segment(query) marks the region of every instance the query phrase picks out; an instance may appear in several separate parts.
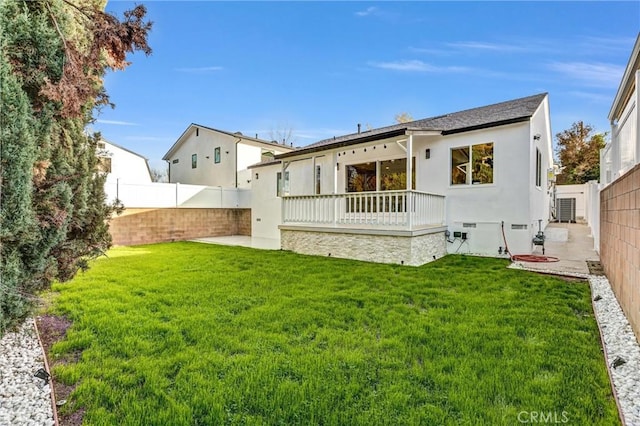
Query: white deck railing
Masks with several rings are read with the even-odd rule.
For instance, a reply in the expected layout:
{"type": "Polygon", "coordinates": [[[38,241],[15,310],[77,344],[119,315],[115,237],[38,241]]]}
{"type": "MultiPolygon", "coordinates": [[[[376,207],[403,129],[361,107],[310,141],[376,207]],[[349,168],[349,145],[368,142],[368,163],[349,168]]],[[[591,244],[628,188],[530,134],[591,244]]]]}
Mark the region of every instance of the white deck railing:
{"type": "Polygon", "coordinates": [[[444,221],[445,196],[415,191],[396,191],[366,192],[322,195],[288,196],[283,197],[282,218],[282,224],[297,224],[315,226],[344,227],[360,227],[386,229],[402,229],[411,230],[421,227],[432,225],[442,225],[444,221]]]}

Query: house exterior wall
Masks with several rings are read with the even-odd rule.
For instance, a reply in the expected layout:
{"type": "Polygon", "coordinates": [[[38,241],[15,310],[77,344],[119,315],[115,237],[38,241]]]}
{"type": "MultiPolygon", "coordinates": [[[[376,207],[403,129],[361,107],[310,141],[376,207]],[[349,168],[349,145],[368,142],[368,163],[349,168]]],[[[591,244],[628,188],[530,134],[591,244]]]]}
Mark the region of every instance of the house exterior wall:
{"type": "Polygon", "coordinates": [[[534,235],[538,232],[539,220],[542,220],[540,228],[544,231],[551,218],[551,205],[553,201],[553,187],[554,183],[550,182],[548,172],[553,170],[554,159],[553,158],[552,135],[551,130],[549,104],[548,98],[546,97],[532,117],[530,123],[530,132],[528,140],[531,141],[528,155],[529,175],[529,181],[527,187],[529,188],[530,198],[529,208],[531,229],[529,244],[534,235]],[[541,153],[540,180],[540,186],[537,186],[536,177],[536,159],[537,151],[541,153]]]}
{"type": "Polygon", "coordinates": [[[420,142],[416,145],[417,151],[421,153],[430,145],[431,157],[428,161],[421,155],[416,167],[418,173],[417,186],[419,190],[445,195],[446,211],[446,222],[451,232],[459,231],[468,233],[468,239],[464,241],[458,240],[448,244],[448,252],[490,254],[498,254],[499,248],[505,246],[502,234],[502,222],[505,222],[505,232],[509,247],[513,253],[531,253],[530,193],[529,170],[530,131],[528,122],[509,125],[445,136],[433,142],[420,142]],[[489,142],[493,143],[494,166],[493,183],[480,185],[451,185],[451,149],[489,142]],[[511,230],[511,224],[527,224],[527,230],[511,230]]]}
{"type": "Polygon", "coordinates": [[[281,169],[281,164],[274,164],[274,165],[259,167],[252,169],[252,173],[254,177],[251,183],[252,196],[251,205],[252,219],[251,228],[251,237],[264,238],[280,240],[280,232],[278,227],[281,223],[281,198],[276,196],[277,190],[277,174],[281,169]],[[256,174],[258,174],[258,178],[254,179],[256,174]]]}
{"type": "Polygon", "coordinates": [[[109,223],[109,230],[114,245],[133,245],[186,240],[203,237],[239,235],[251,235],[251,211],[247,209],[196,209],[166,208],[164,209],[126,209],[122,215],[112,217],[109,223]]]}
{"type": "Polygon", "coordinates": [[[187,135],[177,151],[169,158],[170,182],[175,183],[193,184],[210,186],[235,187],[235,143],[238,139],[228,135],[203,129],[198,129],[192,128],[187,135]],[[220,147],[220,162],[216,164],[214,157],[215,147],[220,147]],[[197,154],[197,168],[192,168],[192,154],[197,154]],[[178,163],[174,163],[177,159],[178,163]]]}
{"type": "Polygon", "coordinates": [[[633,329],[636,336],[640,341],[640,163],[623,176],[604,188],[600,193],[601,210],[600,215],[600,258],[607,277],[621,306],[633,329]]]}
{"type": "Polygon", "coordinates": [[[111,172],[107,174],[106,183],[114,183],[118,181],[132,183],[151,183],[151,178],[147,162],[145,158],[106,141],[102,141],[105,145],[104,153],[111,158],[111,172]]]}
{"type": "MultiPolygon", "coordinates": [[[[413,136],[413,155],[415,159],[416,189],[420,191],[444,195],[446,206],[445,222],[451,232],[458,231],[467,232],[469,238],[463,241],[459,239],[446,245],[449,252],[497,255],[500,247],[505,246],[502,230],[503,224],[508,245],[512,254],[526,254],[532,251],[532,238],[538,230],[538,220],[542,219],[542,229],[548,222],[551,197],[547,180],[547,169],[552,168],[551,134],[548,119],[548,106],[546,100],[531,121],[444,136],[413,136]],[[489,142],[494,143],[494,183],[481,185],[451,185],[451,149],[489,142]],[[536,187],[536,147],[540,150],[542,157],[542,181],[540,187],[536,187]],[[525,225],[524,229],[512,229],[512,225],[525,225]],[[539,140],[533,141],[533,135],[541,134],[539,140]],[[430,158],[426,159],[426,149],[430,149],[430,158]]],[[[309,195],[315,193],[315,173],[313,165],[321,165],[322,175],[321,194],[334,194],[334,171],[337,193],[346,193],[346,165],[385,160],[406,158],[406,151],[394,140],[388,139],[326,152],[321,155],[310,155],[289,162],[285,158],[283,167],[289,172],[290,184],[290,195],[309,195]]],[[[280,222],[280,204],[269,204],[266,199],[253,203],[255,215],[259,215],[266,228],[280,222]]],[[[275,188],[276,170],[269,178],[275,188]]]]}
{"type": "Polygon", "coordinates": [[[261,161],[263,149],[278,154],[291,150],[284,146],[262,144],[246,139],[242,139],[242,135],[231,135],[196,126],[192,126],[182,137],[183,139],[176,151],[168,159],[170,171],[170,182],[211,186],[220,186],[226,188],[250,188],[251,172],[248,167],[261,161]],[[215,162],[215,149],[220,147],[220,163],[215,162]],[[192,154],[197,154],[197,168],[192,167],[192,154]],[[173,162],[178,159],[178,163],[173,162]]]}

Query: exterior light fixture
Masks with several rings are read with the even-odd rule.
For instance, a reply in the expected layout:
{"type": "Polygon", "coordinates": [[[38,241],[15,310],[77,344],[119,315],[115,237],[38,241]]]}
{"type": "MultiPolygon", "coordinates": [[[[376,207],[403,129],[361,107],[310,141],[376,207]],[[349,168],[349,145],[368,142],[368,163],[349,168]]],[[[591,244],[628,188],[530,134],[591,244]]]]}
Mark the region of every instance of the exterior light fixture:
{"type": "Polygon", "coordinates": [[[255,179],[258,180],[259,178],[259,174],[257,173],[255,173],[255,179]]]}

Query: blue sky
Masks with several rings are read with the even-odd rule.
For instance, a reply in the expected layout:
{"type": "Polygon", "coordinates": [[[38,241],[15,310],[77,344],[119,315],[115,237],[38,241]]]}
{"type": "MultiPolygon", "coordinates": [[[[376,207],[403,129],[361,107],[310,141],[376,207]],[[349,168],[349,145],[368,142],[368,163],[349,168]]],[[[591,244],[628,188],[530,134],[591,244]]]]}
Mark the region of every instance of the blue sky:
{"type": "MultiPolygon", "coordinates": [[[[150,158],[152,167],[162,166],[162,157],[191,122],[268,139],[280,130],[291,129],[295,146],[302,146],[328,137],[355,132],[358,123],[372,128],[393,124],[396,113],[407,112],[418,119],[549,91],[553,134],[570,127],[574,121],[583,120],[601,131],[609,131],[607,116],[640,27],[640,2],[191,2],[154,1],[144,2],[154,26],[149,38],[153,55],[131,54],[132,65],[125,71],[108,73],[104,83],[116,109],[103,108],[92,128],[105,138],[150,158]]],[[[109,1],[107,11],[120,15],[135,4],[131,2],[109,1]]]]}

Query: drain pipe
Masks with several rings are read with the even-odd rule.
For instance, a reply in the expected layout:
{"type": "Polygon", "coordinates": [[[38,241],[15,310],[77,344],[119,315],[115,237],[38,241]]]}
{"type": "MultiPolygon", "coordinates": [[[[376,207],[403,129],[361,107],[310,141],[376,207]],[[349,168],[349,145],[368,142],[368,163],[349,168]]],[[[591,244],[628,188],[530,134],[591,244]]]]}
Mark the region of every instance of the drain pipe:
{"type": "Polygon", "coordinates": [[[234,163],[235,171],[235,187],[237,190],[238,186],[238,172],[237,168],[238,164],[238,145],[242,140],[242,138],[238,138],[238,139],[235,143],[234,163]]]}

